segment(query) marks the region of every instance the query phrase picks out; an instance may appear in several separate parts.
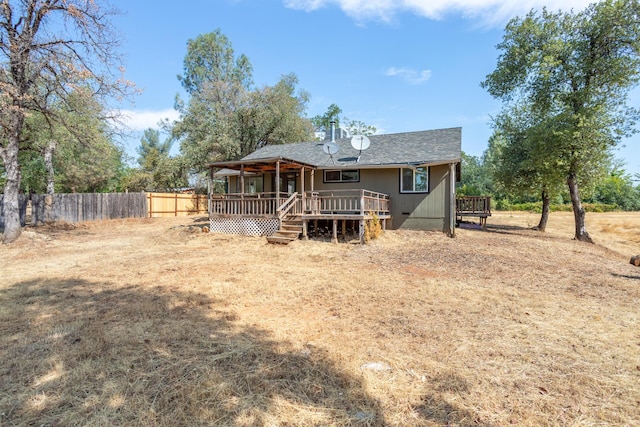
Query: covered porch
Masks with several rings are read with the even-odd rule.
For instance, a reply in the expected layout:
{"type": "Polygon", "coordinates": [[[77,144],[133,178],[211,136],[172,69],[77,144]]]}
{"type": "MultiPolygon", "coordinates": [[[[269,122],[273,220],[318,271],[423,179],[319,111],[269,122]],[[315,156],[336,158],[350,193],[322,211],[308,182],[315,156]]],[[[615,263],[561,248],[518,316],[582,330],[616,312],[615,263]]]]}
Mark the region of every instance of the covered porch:
{"type": "Polygon", "coordinates": [[[302,237],[307,238],[310,230],[317,235],[320,224],[329,224],[333,232],[333,239],[337,240],[338,226],[344,234],[348,224],[357,224],[358,234],[363,239],[365,221],[377,218],[381,223],[382,227],[386,229],[386,221],[390,219],[390,195],[359,188],[340,190],[318,190],[314,189],[315,167],[279,157],[279,158],[217,163],[211,164],[211,176],[221,169],[229,175],[233,175],[227,171],[235,171],[236,187],[244,191],[219,194],[211,192],[209,196],[209,204],[210,230],[214,232],[237,234],[260,235],[270,236],[283,229],[283,224],[300,223],[302,237]],[[256,176],[270,174],[275,175],[273,191],[256,192],[246,191],[245,180],[247,176],[256,176]],[[293,171],[296,177],[295,185],[287,185],[285,189],[280,178],[283,174],[292,175],[293,171]],[[309,185],[305,188],[306,175],[309,179],[309,185]]]}

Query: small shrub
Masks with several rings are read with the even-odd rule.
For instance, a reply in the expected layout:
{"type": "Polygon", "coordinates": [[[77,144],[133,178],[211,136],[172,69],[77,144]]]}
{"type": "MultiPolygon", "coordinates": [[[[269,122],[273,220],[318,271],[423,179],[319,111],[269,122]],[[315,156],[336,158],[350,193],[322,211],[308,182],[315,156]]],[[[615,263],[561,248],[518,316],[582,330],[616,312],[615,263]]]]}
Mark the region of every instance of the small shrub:
{"type": "Polygon", "coordinates": [[[365,242],[369,242],[370,240],[377,239],[382,233],[382,228],[381,223],[379,218],[376,214],[372,212],[372,219],[365,222],[364,233],[364,238],[365,242]]]}

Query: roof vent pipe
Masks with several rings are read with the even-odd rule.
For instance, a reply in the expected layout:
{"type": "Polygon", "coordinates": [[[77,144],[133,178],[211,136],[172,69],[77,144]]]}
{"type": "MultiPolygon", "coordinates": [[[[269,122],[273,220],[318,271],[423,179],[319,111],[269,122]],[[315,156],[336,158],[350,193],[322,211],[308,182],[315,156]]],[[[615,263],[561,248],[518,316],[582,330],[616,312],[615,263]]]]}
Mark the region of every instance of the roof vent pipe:
{"type": "Polygon", "coordinates": [[[335,143],[335,121],[332,120],[330,123],[331,131],[331,142],[334,143],[335,143]]]}

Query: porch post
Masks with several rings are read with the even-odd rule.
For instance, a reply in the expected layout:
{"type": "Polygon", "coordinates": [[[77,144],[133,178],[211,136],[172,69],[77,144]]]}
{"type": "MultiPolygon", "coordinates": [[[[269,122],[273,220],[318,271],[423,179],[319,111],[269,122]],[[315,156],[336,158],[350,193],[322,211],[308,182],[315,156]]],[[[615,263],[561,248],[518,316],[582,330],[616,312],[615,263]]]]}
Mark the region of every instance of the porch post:
{"type": "Polygon", "coordinates": [[[244,164],[241,164],[240,175],[240,187],[241,199],[243,199],[244,191],[244,164]]]}
{"type": "Polygon", "coordinates": [[[455,167],[455,163],[451,163],[449,166],[450,184],[450,189],[449,193],[450,201],[449,215],[450,213],[449,222],[449,236],[453,238],[455,235],[456,209],[456,193],[455,188],[456,178],[455,167]]]}
{"type": "Polygon", "coordinates": [[[276,207],[278,208],[280,205],[280,162],[278,159],[276,162],[276,179],[275,177],[276,183],[276,207]]]}
{"type": "Polygon", "coordinates": [[[311,187],[310,191],[313,192],[314,190],[315,171],[315,170],[316,169],[312,169],[311,172],[310,187],[311,187]]]}
{"type": "Polygon", "coordinates": [[[302,214],[304,214],[305,206],[305,169],[304,165],[301,169],[300,177],[301,181],[301,187],[300,185],[302,195],[301,198],[302,207],[301,208],[302,214]]]}

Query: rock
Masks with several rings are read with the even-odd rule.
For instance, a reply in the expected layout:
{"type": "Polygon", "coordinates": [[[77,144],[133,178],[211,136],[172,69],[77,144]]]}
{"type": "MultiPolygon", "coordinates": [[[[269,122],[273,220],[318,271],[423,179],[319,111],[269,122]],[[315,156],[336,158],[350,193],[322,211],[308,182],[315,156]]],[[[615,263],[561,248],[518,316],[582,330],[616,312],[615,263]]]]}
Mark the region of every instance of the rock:
{"type": "Polygon", "coordinates": [[[384,363],[380,362],[371,362],[373,363],[368,363],[361,366],[362,371],[363,370],[382,371],[392,370],[390,366],[384,363]]]}
{"type": "Polygon", "coordinates": [[[631,257],[630,264],[632,264],[637,267],[640,267],[640,255],[636,255],[631,257]]]}

